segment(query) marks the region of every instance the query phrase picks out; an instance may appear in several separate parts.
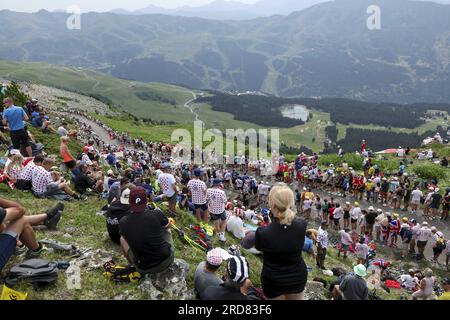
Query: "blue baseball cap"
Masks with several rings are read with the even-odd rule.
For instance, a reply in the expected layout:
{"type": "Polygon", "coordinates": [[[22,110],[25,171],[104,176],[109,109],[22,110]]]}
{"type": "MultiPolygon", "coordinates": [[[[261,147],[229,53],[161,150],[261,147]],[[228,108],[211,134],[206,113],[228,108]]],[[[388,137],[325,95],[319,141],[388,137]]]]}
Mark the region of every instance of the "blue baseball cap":
{"type": "Polygon", "coordinates": [[[201,169],[198,168],[194,170],[194,174],[196,177],[200,177],[202,173],[201,169]]]}

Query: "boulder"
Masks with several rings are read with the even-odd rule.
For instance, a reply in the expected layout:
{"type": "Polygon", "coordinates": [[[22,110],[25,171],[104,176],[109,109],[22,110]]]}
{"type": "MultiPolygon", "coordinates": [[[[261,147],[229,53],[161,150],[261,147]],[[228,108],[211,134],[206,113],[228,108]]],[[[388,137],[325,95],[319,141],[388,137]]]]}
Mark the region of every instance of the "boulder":
{"type": "Polygon", "coordinates": [[[324,288],[324,284],[320,282],[314,281],[308,281],[306,285],[304,293],[305,299],[306,300],[328,300],[327,295],[326,297],[327,290],[328,289],[324,288]]]}
{"type": "Polygon", "coordinates": [[[188,290],[186,280],[189,269],[189,265],[186,261],[179,259],[175,259],[174,263],[166,270],[158,274],[150,275],[146,275],[144,281],[139,287],[144,293],[147,299],[152,300],[162,300],[166,299],[181,300],[191,300],[195,298],[194,290],[188,290]]]}

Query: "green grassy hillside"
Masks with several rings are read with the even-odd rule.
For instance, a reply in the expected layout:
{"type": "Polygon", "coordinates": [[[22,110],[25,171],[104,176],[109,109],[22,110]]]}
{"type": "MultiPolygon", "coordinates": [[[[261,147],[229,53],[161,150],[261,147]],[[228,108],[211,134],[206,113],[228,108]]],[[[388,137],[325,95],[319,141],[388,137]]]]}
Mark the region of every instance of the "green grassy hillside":
{"type": "Polygon", "coordinates": [[[40,84],[76,92],[95,97],[102,101],[113,105],[140,118],[149,118],[157,120],[184,122],[189,122],[193,120],[193,115],[188,109],[183,107],[184,103],[193,98],[192,93],[187,89],[181,87],[157,83],[143,83],[119,79],[87,69],[62,67],[41,63],[25,63],[0,60],[0,78],[35,82],[40,84]]]}
{"type": "MultiPolygon", "coordinates": [[[[192,103],[194,96],[209,96],[208,93],[176,86],[158,83],[144,83],[120,79],[87,69],[57,66],[41,63],[29,63],[0,60],[0,78],[12,80],[25,81],[80,93],[84,95],[91,96],[108,104],[137,118],[176,123],[169,126],[135,128],[136,121],[123,121],[118,118],[108,120],[111,127],[121,131],[125,128],[137,136],[143,136],[152,140],[160,140],[169,141],[172,131],[178,128],[186,128],[192,131],[193,121],[197,118],[205,122],[207,128],[217,128],[221,130],[241,128],[245,130],[251,128],[258,129],[262,127],[250,121],[241,121],[229,112],[221,112],[214,110],[212,106],[206,103],[192,103]]],[[[419,127],[410,129],[393,127],[386,128],[379,125],[346,125],[339,123],[331,123],[330,113],[313,109],[309,109],[313,118],[304,124],[280,129],[280,142],[286,146],[298,149],[305,147],[316,152],[321,152],[324,148],[324,143],[327,137],[325,132],[326,126],[335,125],[338,133],[335,141],[350,139],[347,135],[348,129],[353,128],[382,131],[387,130],[398,133],[415,134],[422,134],[430,130],[434,130],[440,126],[445,127],[450,125],[449,117],[430,117],[419,127]]],[[[399,144],[394,141],[392,146],[388,141],[386,147],[395,147],[399,144]]]]}

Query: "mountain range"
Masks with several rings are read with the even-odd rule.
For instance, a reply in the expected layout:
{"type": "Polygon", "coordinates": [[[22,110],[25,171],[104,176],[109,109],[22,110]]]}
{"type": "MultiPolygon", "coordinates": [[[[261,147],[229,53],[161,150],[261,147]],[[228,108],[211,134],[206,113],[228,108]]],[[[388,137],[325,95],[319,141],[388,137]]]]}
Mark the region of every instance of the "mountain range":
{"type": "Polygon", "coordinates": [[[302,10],[318,3],[328,1],[328,0],[261,0],[253,4],[247,4],[235,1],[216,0],[208,4],[196,7],[190,6],[184,6],[173,9],[168,9],[152,5],[150,5],[145,8],[133,11],[121,9],[111,10],[112,13],[133,15],[154,14],[161,14],[188,17],[195,17],[219,20],[241,20],[252,19],[260,17],[266,17],[274,15],[287,15],[293,12],[302,10]]]}
{"type": "Polygon", "coordinates": [[[196,88],[230,91],[261,91],[285,97],[335,97],[375,101],[388,101],[404,103],[425,102],[450,102],[450,5],[402,0],[338,0],[318,4],[286,16],[279,15],[243,21],[222,21],[155,14],[133,16],[110,13],[88,13],[82,15],[81,30],[66,29],[67,14],[42,11],[32,14],[7,11],[0,11],[0,59],[46,62],[56,64],[92,68],[118,77],[148,82],[164,82],[196,88]],[[368,30],[366,23],[368,18],[367,9],[370,5],[378,5],[381,10],[381,30],[368,30]]]}

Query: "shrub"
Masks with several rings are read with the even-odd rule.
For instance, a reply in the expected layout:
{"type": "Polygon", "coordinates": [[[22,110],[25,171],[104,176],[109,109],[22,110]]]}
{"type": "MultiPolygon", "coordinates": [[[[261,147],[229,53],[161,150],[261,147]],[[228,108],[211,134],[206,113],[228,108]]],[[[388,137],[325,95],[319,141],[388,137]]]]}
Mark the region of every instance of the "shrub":
{"type": "Polygon", "coordinates": [[[434,179],[438,180],[442,179],[446,177],[446,169],[440,166],[434,164],[428,163],[430,164],[423,164],[417,165],[413,167],[413,170],[420,178],[425,179],[434,179]]]}
{"type": "Polygon", "coordinates": [[[353,168],[354,170],[359,171],[363,169],[363,157],[359,155],[352,153],[347,153],[349,154],[344,154],[344,157],[342,158],[335,154],[321,155],[319,158],[319,165],[324,166],[328,166],[331,164],[337,165],[340,163],[344,162],[344,161],[348,163],[348,166],[353,168]]]}

